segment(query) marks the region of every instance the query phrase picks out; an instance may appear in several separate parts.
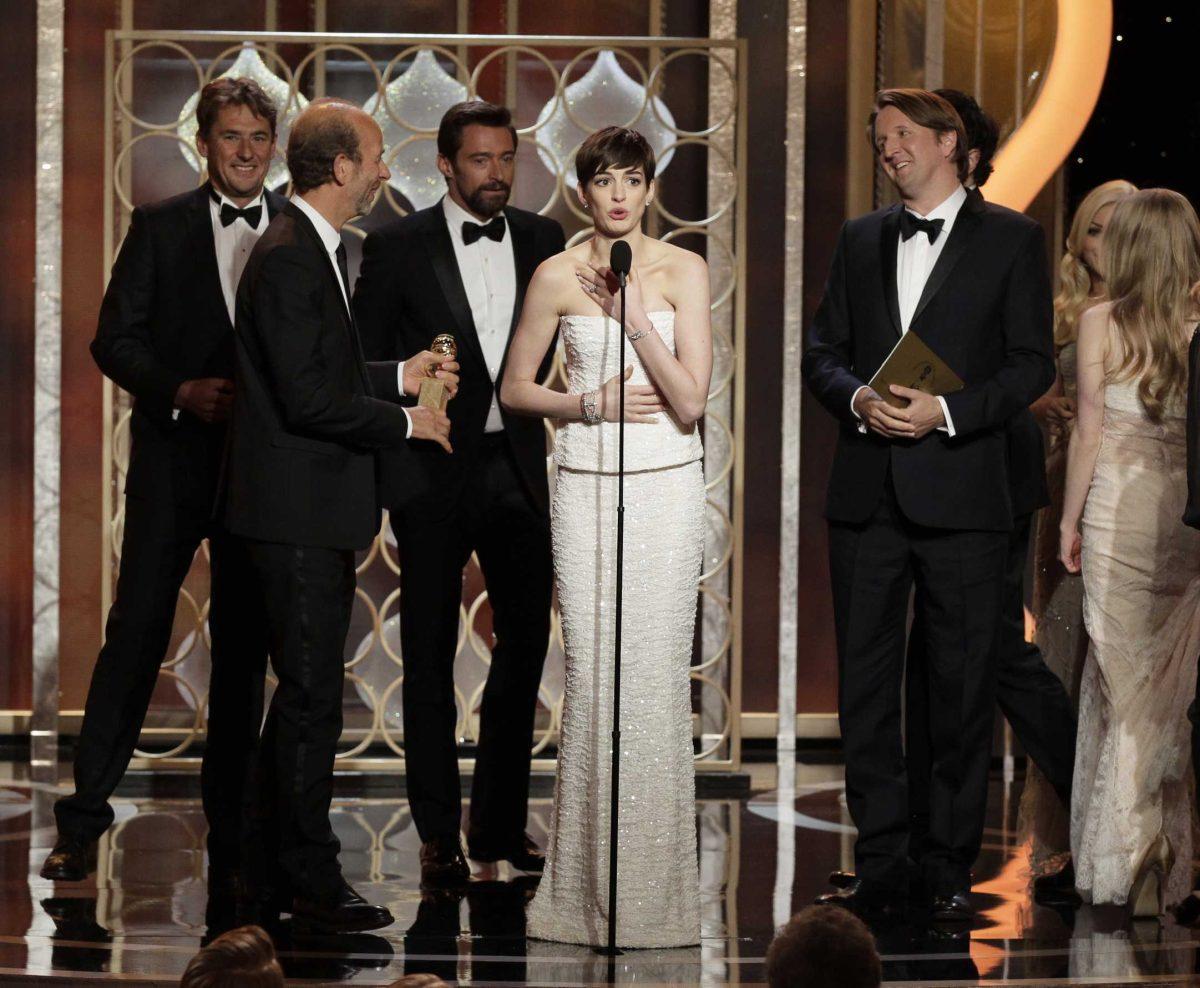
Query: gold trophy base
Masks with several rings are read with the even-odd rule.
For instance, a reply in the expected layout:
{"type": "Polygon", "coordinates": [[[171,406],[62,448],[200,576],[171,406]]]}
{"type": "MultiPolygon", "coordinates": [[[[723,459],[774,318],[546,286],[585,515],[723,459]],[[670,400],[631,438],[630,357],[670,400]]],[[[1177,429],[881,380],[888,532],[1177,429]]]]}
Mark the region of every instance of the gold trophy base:
{"type": "Polygon", "coordinates": [[[445,412],[448,402],[448,388],[444,382],[434,379],[424,379],[420,384],[417,404],[441,412],[445,412]]]}

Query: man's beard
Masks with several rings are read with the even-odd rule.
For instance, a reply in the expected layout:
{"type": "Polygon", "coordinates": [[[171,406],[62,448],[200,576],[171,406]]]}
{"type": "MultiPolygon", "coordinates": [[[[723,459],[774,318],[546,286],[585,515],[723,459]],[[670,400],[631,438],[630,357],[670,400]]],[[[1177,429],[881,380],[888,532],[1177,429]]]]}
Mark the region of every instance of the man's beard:
{"type": "Polygon", "coordinates": [[[511,192],[511,187],[503,183],[490,183],[474,190],[469,196],[463,198],[469,210],[476,215],[490,219],[499,213],[507,203],[511,192]],[[488,194],[495,193],[503,191],[503,198],[488,194]]]}
{"type": "Polygon", "coordinates": [[[375,203],[379,188],[377,187],[366,190],[356,203],[357,215],[365,217],[369,215],[375,203]]]}

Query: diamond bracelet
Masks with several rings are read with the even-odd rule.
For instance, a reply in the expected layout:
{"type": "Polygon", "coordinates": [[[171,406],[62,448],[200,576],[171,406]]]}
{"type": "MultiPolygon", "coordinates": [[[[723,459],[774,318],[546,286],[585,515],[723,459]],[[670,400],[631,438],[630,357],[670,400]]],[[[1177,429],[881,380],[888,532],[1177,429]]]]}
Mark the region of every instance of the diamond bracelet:
{"type": "Polygon", "coordinates": [[[597,424],[601,422],[603,417],[598,408],[599,391],[583,392],[580,397],[580,405],[583,421],[588,424],[597,424]]]}

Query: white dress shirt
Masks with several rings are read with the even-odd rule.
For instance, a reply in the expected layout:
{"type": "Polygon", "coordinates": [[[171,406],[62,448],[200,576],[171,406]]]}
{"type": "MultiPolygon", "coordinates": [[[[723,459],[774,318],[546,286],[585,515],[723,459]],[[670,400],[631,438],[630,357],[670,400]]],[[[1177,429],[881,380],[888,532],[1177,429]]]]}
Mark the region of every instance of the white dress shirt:
{"type": "MultiPolygon", "coordinates": [[[[313,224],[326,250],[328,259],[342,294],[347,313],[351,312],[349,297],[349,287],[343,282],[337,261],[337,250],[341,243],[341,233],[329,223],[322,214],[299,195],[294,195],[291,200],[313,224]]],[[[397,383],[400,394],[404,396],[403,361],[397,365],[397,383]]],[[[408,422],[406,439],[412,436],[412,419],[406,407],[404,412],[408,422]]]]}
{"type": "MultiPolygon", "coordinates": [[[[441,201],[458,266],[487,368],[493,383],[497,381],[508,343],[516,297],[516,263],[511,236],[506,224],[504,237],[499,242],[484,236],[469,245],[465,243],[462,232],[464,223],[478,224],[478,219],[460,206],[447,193],[441,201]]],[[[494,388],[485,428],[486,433],[502,432],[503,422],[494,388]]]]}
{"type": "Polygon", "coordinates": [[[264,191],[260,193],[257,199],[247,204],[246,208],[261,208],[258,225],[252,228],[244,218],[238,218],[228,226],[223,226],[220,219],[221,206],[227,204],[234,208],[240,208],[223,194],[217,193],[218,198],[210,197],[209,201],[217,265],[225,300],[231,323],[235,320],[235,308],[236,290],[250,252],[269,222],[264,191]]]}
{"type": "MultiPolygon", "coordinates": [[[[214,187],[209,197],[210,214],[213,232],[216,263],[224,298],[231,324],[235,321],[236,290],[250,252],[269,222],[264,191],[244,208],[259,206],[261,210],[258,225],[252,228],[246,220],[239,218],[228,226],[223,226],[220,220],[220,210],[223,205],[228,204],[234,208],[240,208],[214,187]]],[[[172,420],[178,420],[181,409],[176,407],[172,409],[172,420]]]]}
{"type": "MultiPolygon", "coordinates": [[[[967,190],[959,184],[949,197],[923,217],[911,210],[913,215],[923,219],[944,221],[941,231],[935,242],[931,243],[927,234],[920,230],[907,240],[899,239],[897,247],[896,270],[898,300],[902,334],[907,333],[928,279],[949,238],[957,216],[967,197],[967,190]]],[[[947,404],[942,396],[936,396],[944,415],[945,425],[938,428],[953,437],[955,432],[947,404]]],[[[854,401],[863,388],[858,388],[852,397],[851,406],[853,411],[854,401]]],[[[860,431],[867,432],[865,424],[860,424],[860,431]]]]}

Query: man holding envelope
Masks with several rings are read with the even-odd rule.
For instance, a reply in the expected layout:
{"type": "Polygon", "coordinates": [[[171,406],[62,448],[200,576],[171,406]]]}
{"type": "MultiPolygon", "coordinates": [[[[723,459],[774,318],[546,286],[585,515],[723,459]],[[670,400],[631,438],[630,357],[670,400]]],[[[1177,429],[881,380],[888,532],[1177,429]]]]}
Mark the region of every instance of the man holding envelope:
{"type": "Polygon", "coordinates": [[[935,920],[970,921],[970,870],[981,843],[994,710],[996,629],[1000,614],[1008,534],[1013,524],[1006,461],[1007,421],[1047,390],[1053,380],[1052,307],[1042,230],[1029,218],[966,193],[967,149],[961,120],[947,101],[924,90],[898,89],[877,94],[870,138],[903,203],[845,223],[804,355],[803,374],[814,395],[842,424],[826,504],[839,661],[839,714],[845,754],[848,806],[858,830],[855,885],[821,900],[866,912],[903,910],[912,878],[930,893],[935,920]],[[901,728],[901,700],[908,601],[915,584],[927,638],[933,763],[929,833],[921,848],[910,847],[906,774],[901,728]],[[931,368],[919,377],[922,391],[892,381],[907,380],[904,361],[931,368]],[[910,876],[910,855],[920,872],[910,876]]]}

